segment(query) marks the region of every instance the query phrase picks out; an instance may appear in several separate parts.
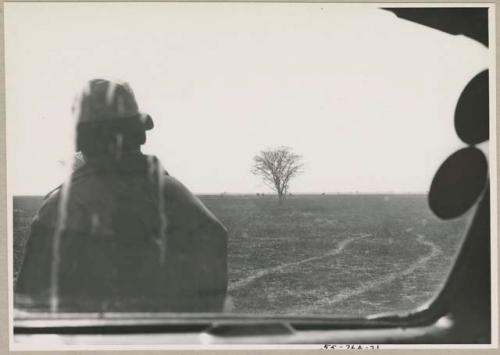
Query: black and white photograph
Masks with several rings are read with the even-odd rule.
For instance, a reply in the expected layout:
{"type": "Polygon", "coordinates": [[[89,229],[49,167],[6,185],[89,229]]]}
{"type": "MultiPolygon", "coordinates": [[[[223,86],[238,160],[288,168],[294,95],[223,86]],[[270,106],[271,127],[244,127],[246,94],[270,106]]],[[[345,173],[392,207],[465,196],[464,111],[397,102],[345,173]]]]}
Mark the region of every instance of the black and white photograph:
{"type": "Polygon", "coordinates": [[[486,3],[441,4],[178,2],[9,2],[4,4],[6,133],[9,290],[10,350],[287,349],[294,348],[336,350],[497,348],[498,344],[495,38],[495,4],[486,3]]]}

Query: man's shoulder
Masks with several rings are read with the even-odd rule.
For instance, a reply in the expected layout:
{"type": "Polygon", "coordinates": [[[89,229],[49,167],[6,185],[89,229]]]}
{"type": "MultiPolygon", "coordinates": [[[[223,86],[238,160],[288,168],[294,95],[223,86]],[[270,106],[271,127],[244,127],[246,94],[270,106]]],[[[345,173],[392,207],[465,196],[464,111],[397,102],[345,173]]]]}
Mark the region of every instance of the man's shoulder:
{"type": "Polygon", "coordinates": [[[61,191],[62,185],[60,185],[49,192],[45,196],[42,201],[42,203],[33,221],[40,222],[45,225],[49,226],[53,226],[57,219],[58,209],[61,191]]]}
{"type": "Polygon", "coordinates": [[[77,205],[81,205],[83,199],[93,188],[89,188],[80,182],[66,181],[66,182],[58,186],[46,194],[42,201],[42,203],[35,217],[35,220],[40,223],[47,226],[53,227],[58,220],[61,208],[65,208],[67,216],[72,217],[71,220],[75,225],[80,223],[75,222],[78,216],[80,215],[74,212],[77,205]],[[85,186],[87,188],[81,188],[85,186]]]}
{"type": "Polygon", "coordinates": [[[164,192],[168,199],[173,200],[178,200],[179,202],[194,203],[198,203],[197,199],[195,196],[187,187],[174,177],[165,173],[163,176],[163,184],[164,192]]]}
{"type": "Polygon", "coordinates": [[[53,207],[53,206],[57,205],[60,197],[62,188],[62,184],[61,184],[47,193],[43,198],[41,208],[53,207]]]}
{"type": "Polygon", "coordinates": [[[198,218],[202,221],[210,223],[215,223],[222,226],[221,222],[218,219],[203,203],[198,197],[194,194],[183,184],[175,178],[169,175],[165,175],[163,180],[164,182],[164,187],[165,195],[168,202],[166,207],[170,206],[175,214],[182,216],[182,219],[187,219],[194,218],[192,221],[198,218]]]}
{"type": "Polygon", "coordinates": [[[179,181],[179,180],[165,172],[163,176],[163,184],[167,193],[168,191],[180,193],[186,193],[190,191],[179,181]]]}

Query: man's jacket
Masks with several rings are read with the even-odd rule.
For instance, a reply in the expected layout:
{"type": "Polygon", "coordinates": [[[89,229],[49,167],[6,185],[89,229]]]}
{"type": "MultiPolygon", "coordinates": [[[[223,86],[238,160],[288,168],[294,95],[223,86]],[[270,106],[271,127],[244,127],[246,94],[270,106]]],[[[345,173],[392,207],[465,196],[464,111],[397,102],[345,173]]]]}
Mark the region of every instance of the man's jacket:
{"type": "Polygon", "coordinates": [[[221,311],[227,288],[227,231],[212,213],[183,185],[165,172],[156,157],[131,152],[116,159],[105,157],[88,162],[73,173],[68,181],[47,196],[32,224],[21,271],[16,286],[16,307],[42,310],[57,302],[58,311],[100,312],[125,311],[200,312],[221,311]]]}

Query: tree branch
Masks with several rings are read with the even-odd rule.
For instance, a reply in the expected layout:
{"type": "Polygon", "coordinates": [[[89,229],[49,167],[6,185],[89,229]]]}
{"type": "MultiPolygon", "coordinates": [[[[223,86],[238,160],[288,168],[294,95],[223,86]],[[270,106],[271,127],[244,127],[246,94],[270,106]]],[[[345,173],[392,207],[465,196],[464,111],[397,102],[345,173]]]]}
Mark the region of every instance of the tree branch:
{"type": "Polygon", "coordinates": [[[253,158],[254,162],[251,172],[255,175],[261,177],[264,183],[277,192],[280,199],[281,200],[282,195],[287,193],[289,189],[289,184],[291,179],[301,173],[303,165],[301,162],[302,157],[292,152],[290,148],[286,147],[279,147],[277,148],[259,152],[261,153],[253,158]]]}

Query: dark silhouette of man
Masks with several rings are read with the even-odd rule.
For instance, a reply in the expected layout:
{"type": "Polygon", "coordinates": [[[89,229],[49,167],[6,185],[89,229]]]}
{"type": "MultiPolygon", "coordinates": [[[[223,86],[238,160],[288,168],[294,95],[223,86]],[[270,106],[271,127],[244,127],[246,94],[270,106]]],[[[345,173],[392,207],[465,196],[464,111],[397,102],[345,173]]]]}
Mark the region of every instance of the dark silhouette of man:
{"type": "Polygon", "coordinates": [[[76,121],[76,149],[81,155],[76,168],[66,182],[47,195],[32,223],[22,267],[16,285],[16,307],[56,311],[101,312],[128,311],[205,312],[222,310],[227,288],[227,231],[215,216],[185,187],[165,171],[156,157],[142,154],[140,148],[146,141],[145,131],[154,128],[151,116],[140,112],[132,90],[127,83],[100,79],[90,81],[74,102],[73,111],[76,121]]]}

